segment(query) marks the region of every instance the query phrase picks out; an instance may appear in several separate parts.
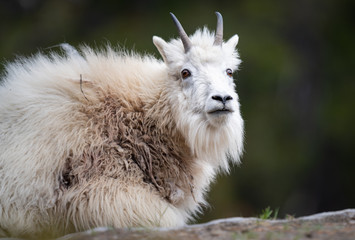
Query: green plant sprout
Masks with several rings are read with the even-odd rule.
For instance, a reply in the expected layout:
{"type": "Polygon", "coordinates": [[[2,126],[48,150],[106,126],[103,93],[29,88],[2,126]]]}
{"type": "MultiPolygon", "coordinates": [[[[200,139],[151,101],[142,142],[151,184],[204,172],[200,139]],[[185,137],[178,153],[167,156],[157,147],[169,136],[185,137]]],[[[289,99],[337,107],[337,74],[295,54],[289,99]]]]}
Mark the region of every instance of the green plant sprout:
{"type": "Polygon", "coordinates": [[[266,207],[263,211],[262,209],[262,213],[258,216],[259,218],[264,220],[277,219],[278,213],[279,212],[279,208],[277,208],[274,210],[271,209],[269,205],[268,207],[266,207]]]}

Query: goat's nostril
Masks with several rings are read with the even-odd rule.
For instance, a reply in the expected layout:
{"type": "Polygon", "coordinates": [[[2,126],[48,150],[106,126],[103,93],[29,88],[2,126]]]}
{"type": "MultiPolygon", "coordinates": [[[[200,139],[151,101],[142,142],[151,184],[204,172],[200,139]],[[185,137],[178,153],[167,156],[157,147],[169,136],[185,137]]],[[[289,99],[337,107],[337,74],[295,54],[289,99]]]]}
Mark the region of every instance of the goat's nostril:
{"type": "Polygon", "coordinates": [[[225,101],[232,100],[233,100],[233,97],[232,97],[228,95],[229,96],[226,96],[224,97],[225,101]]]}
{"type": "Polygon", "coordinates": [[[212,96],[213,101],[214,100],[223,102],[224,101],[222,97],[223,96],[217,95],[213,95],[215,96],[212,96]]]}

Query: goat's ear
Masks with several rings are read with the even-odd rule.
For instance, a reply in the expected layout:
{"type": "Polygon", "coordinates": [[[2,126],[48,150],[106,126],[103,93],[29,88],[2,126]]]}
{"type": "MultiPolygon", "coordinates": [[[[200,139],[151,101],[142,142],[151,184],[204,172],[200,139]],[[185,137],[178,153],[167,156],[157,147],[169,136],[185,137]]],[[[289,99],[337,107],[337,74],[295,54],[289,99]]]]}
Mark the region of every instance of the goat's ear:
{"type": "Polygon", "coordinates": [[[168,63],[167,62],[166,54],[165,52],[168,45],[162,38],[155,36],[153,36],[153,42],[156,47],[163,58],[164,62],[168,63]]]}
{"type": "Polygon", "coordinates": [[[237,34],[235,35],[228,40],[225,44],[226,45],[231,48],[234,49],[235,49],[235,48],[237,45],[239,40],[239,36],[237,34]]]}

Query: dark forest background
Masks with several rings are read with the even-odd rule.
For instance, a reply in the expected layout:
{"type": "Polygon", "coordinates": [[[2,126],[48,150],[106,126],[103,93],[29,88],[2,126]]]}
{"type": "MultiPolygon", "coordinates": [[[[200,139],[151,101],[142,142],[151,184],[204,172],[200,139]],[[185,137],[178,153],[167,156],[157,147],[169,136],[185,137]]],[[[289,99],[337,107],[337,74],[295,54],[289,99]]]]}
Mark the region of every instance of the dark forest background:
{"type": "Polygon", "coordinates": [[[212,1],[208,0],[192,1],[183,0],[173,1],[153,0],[112,1],[74,0],[0,0],[0,50],[1,72],[6,61],[14,60],[18,55],[30,56],[38,51],[56,50],[55,46],[64,42],[77,46],[84,43],[98,47],[110,42],[114,45],[119,44],[142,53],[150,53],[160,57],[152,42],[152,35],[158,35],[167,40],[178,35],[169,15],[170,10],[178,17],[189,35],[197,28],[206,25],[211,29],[215,28],[216,22],[215,11],[220,11],[224,17],[224,36],[226,40],[237,32],[240,38],[238,46],[242,60],[241,70],[235,75],[237,90],[240,96],[246,129],[245,150],[241,165],[232,167],[230,176],[221,175],[213,185],[208,198],[211,205],[199,221],[236,216],[256,216],[269,205],[272,209],[279,209],[279,218],[289,214],[298,216],[325,211],[355,208],[355,126],[355,0],[303,0],[291,1],[273,0],[265,1],[259,0],[212,1]]]}

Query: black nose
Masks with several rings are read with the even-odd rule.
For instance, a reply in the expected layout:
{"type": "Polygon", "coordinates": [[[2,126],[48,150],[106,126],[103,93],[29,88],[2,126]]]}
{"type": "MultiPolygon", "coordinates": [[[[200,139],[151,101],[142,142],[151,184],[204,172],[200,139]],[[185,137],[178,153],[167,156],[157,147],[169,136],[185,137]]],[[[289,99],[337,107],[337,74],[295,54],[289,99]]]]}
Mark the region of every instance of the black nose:
{"type": "Polygon", "coordinates": [[[232,100],[234,99],[229,95],[222,96],[220,95],[213,95],[212,98],[214,100],[222,102],[224,105],[227,101],[232,100]]]}

